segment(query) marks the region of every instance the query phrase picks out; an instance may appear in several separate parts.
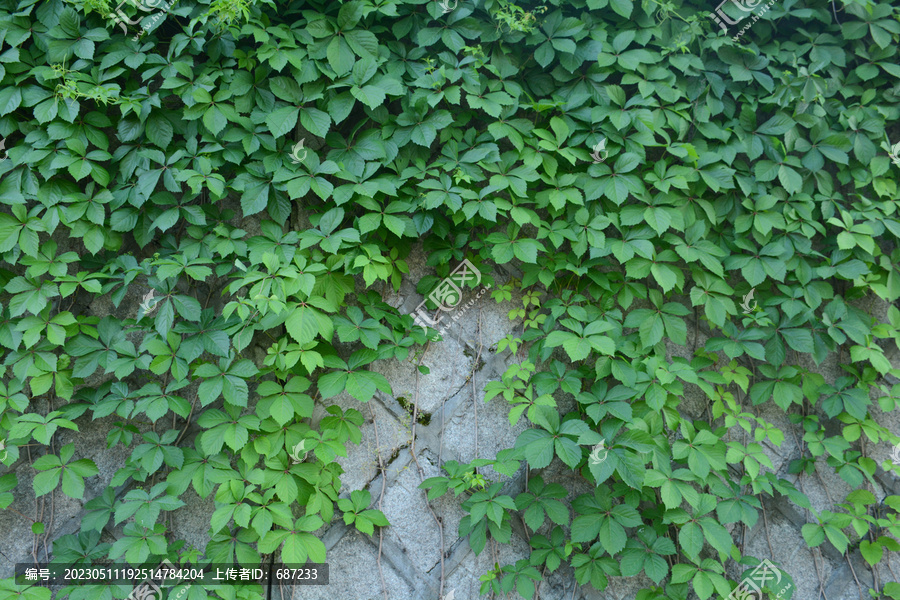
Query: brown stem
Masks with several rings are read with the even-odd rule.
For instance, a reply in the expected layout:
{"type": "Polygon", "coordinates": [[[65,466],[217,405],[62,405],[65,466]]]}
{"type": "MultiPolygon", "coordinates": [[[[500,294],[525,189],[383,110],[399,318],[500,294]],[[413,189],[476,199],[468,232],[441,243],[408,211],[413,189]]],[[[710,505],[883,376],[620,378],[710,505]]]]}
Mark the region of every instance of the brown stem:
{"type": "Polygon", "coordinates": [[[845,557],[851,570],[851,572],[857,585],[858,589],[859,596],[861,600],[865,600],[862,591],[862,587],[857,577],[848,553],[845,557]]]}
{"type": "Polygon", "coordinates": [[[477,406],[478,402],[476,390],[475,380],[481,353],[483,346],[481,339],[481,309],[479,309],[478,321],[476,325],[479,339],[479,344],[477,354],[473,366],[471,378],[472,382],[473,398],[474,415],[475,437],[474,441],[475,445],[474,458],[478,459],[478,419],[477,406]]]}
{"type": "MultiPolygon", "coordinates": [[[[419,391],[419,376],[420,372],[418,368],[421,364],[425,354],[430,346],[430,341],[426,345],[425,351],[419,358],[415,374],[415,384],[414,407],[411,441],[411,452],[413,459],[416,464],[420,479],[420,484],[424,479],[424,471],[419,462],[417,457],[415,448],[419,391]]],[[[440,597],[443,598],[445,572],[444,557],[444,536],[443,527],[441,521],[434,512],[428,501],[427,493],[423,488],[422,492],[425,496],[425,500],[426,506],[439,528],[441,541],[440,544],[440,559],[441,567],[440,590],[440,597]]]]}
{"type": "MultiPolygon", "coordinates": [[[[378,508],[381,512],[386,482],[386,476],[381,455],[381,451],[377,425],[377,420],[375,412],[370,402],[369,407],[371,412],[376,444],[375,450],[378,462],[378,467],[382,477],[382,485],[378,503],[378,508]]],[[[389,600],[385,583],[381,561],[383,537],[383,528],[379,527],[379,542],[377,558],[377,565],[383,593],[386,600],[389,600]]]]}
{"type": "Polygon", "coordinates": [[[33,523],[37,521],[28,517],[16,509],[12,507],[7,507],[7,511],[8,510],[12,511],[33,523]]]}
{"type": "MultiPolygon", "coordinates": [[[[819,550],[817,549],[812,549],[811,553],[819,584],[819,591],[823,600],[827,600],[824,588],[824,581],[821,575],[818,564],[819,550]]],[[[793,427],[789,427],[789,429],[800,453],[801,461],[805,453],[804,448],[801,446],[800,441],[796,434],[793,427]]],[[[797,482],[800,487],[800,491],[805,495],[805,491],[802,482],[802,478],[803,472],[801,471],[797,477],[797,482]]],[[[808,521],[809,518],[809,510],[804,507],[805,516],[808,521]]]]}
{"type": "Polygon", "coordinates": [[[189,413],[184,428],[181,433],[175,441],[176,447],[185,434],[190,424],[192,415],[196,404],[197,396],[194,396],[189,413]]]}

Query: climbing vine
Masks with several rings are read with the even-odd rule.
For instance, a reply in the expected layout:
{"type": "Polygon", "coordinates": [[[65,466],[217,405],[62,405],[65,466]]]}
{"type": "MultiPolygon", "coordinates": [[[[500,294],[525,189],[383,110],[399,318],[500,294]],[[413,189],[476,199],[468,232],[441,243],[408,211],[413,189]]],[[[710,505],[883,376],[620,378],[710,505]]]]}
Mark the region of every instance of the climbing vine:
{"type": "MultiPolygon", "coordinates": [[[[368,489],[339,494],[347,443],[360,444],[366,410],[332,405],[314,422],[316,404],[345,393],[362,403],[395,394],[378,361],[409,361],[427,378],[422,348],[443,338],[386,300],[409,277],[411,252],[422,252],[433,275],[413,284],[425,296],[464,259],[477,268],[518,327],[492,349],[515,358],[500,378],[475,391],[477,401],[509,403],[509,425],[528,423],[511,449],[464,464],[448,460],[441,474],[421,481],[424,503],[453,491],[465,513],[458,530],[476,553],[510,541],[513,522],[525,526],[531,555],[481,575],[481,592],[535,597],[548,573],[570,566],[579,585],[604,590],[613,576],[650,578],[638,600],[726,597],[741,583],[725,573],[729,564],[746,576],[762,559],[745,553],[745,536],[772,497],[785,496],[808,517],[801,530],[807,546],[861,554],[874,576],[873,598],[900,598],[887,556],[900,550],[900,496],[882,493],[878,477],[900,475],[900,461],[876,463],[874,451],[900,442],[878,419],[900,400],[900,162],[895,151],[900,134],[900,10],[872,0],[776,3],[740,34],[721,31],[706,3],[618,0],[433,2],[188,0],[150,5],[88,0],[0,0],[0,284],[0,439],[0,507],[32,529],[34,559],[66,563],[325,562],[321,533],[338,517],[367,536],[390,526],[368,489]],[[127,448],[127,458],[101,493],[88,497],[100,462],[66,441],[95,419],[110,419],[107,448],[127,448]],[[189,489],[214,503],[206,549],[173,538],[171,523],[189,489]],[[854,490],[817,511],[801,488],[830,468],[854,490]],[[52,539],[54,500],[62,496],[85,501],[80,531],[52,539]],[[789,465],[800,486],[778,476],[767,450],[790,438],[800,453],[789,465]],[[557,460],[593,490],[576,496],[542,470],[557,460]],[[489,466],[504,478],[526,469],[525,490],[515,495],[479,470],[489,466]],[[815,367],[835,356],[841,375],[829,381],[815,367]],[[19,511],[22,493],[34,496],[35,516],[19,511]],[[122,532],[112,544],[100,534],[119,525],[122,532]],[[688,412],[687,396],[703,398],[697,413],[688,412]]],[[[262,598],[265,590],[251,583],[233,588],[189,588],[188,600],[262,598]]],[[[130,585],[82,585],[61,590],[68,598],[126,598],[130,585]]],[[[7,579],[0,581],[0,598],[48,599],[49,589],[7,579]]]]}

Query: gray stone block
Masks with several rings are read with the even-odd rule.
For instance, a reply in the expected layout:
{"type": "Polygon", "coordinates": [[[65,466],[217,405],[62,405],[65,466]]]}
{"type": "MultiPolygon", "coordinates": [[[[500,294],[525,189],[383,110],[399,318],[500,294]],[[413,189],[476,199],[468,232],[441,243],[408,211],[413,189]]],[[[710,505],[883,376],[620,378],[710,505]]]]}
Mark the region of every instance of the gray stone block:
{"type": "MultiPolygon", "coordinates": [[[[334,600],[338,599],[369,600],[383,600],[385,597],[382,591],[377,564],[377,549],[363,534],[349,530],[334,547],[329,550],[328,560],[330,567],[330,582],[328,586],[293,586],[291,600],[334,600]]],[[[414,593],[415,588],[382,558],[382,567],[389,600],[419,600],[414,593]]],[[[285,590],[286,599],[289,592],[285,590]]]]}
{"type": "MultiPolygon", "coordinates": [[[[428,573],[440,563],[441,533],[426,505],[425,490],[418,488],[420,481],[415,462],[409,460],[386,489],[383,502],[383,511],[391,524],[385,531],[385,535],[405,551],[414,567],[421,573],[428,573]]],[[[462,498],[456,499],[451,491],[446,495],[431,502],[432,510],[441,518],[443,527],[443,546],[446,552],[458,539],[457,533],[460,520],[465,514],[459,506],[462,498]]],[[[426,478],[443,474],[436,464],[436,456],[426,451],[420,453],[419,460],[426,478]]],[[[372,486],[373,508],[376,504],[381,486],[376,483],[372,486]]]]}
{"type": "Polygon", "coordinates": [[[431,371],[426,375],[419,372],[412,352],[408,359],[401,362],[395,359],[377,361],[371,365],[370,370],[384,375],[391,384],[393,398],[384,402],[396,402],[399,397],[410,412],[415,401],[417,383],[418,381],[418,413],[431,414],[437,410],[443,400],[466,384],[473,368],[474,358],[465,346],[455,339],[449,338],[442,342],[431,342],[420,362],[431,371]]]}

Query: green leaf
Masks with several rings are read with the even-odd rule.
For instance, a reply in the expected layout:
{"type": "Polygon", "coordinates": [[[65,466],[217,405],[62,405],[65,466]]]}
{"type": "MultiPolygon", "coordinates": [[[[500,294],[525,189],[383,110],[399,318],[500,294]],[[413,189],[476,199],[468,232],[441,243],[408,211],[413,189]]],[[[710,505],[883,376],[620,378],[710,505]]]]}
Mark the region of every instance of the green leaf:
{"type": "Polygon", "coordinates": [[[48,471],[46,471],[36,474],[33,480],[33,488],[36,496],[40,496],[45,495],[53,491],[57,486],[59,482],[61,473],[59,468],[48,471]]]}
{"type": "Polygon", "coordinates": [[[296,126],[299,113],[299,109],[295,107],[285,107],[274,110],[266,116],[265,123],[273,135],[277,138],[287,134],[296,126]]]}
{"type": "Polygon", "coordinates": [[[316,310],[307,306],[298,306],[293,310],[285,323],[287,330],[297,343],[302,345],[313,341],[316,337],[320,330],[319,317],[320,313],[316,310]]]}
{"type": "Polygon", "coordinates": [[[610,5],[616,13],[623,17],[628,18],[630,17],[633,9],[633,4],[631,0],[610,0],[610,5]]]}
{"type": "Polygon", "coordinates": [[[703,547],[704,541],[704,535],[700,526],[692,522],[684,524],[679,533],[679,543],[689,557],[696,559],[703,547]]]}

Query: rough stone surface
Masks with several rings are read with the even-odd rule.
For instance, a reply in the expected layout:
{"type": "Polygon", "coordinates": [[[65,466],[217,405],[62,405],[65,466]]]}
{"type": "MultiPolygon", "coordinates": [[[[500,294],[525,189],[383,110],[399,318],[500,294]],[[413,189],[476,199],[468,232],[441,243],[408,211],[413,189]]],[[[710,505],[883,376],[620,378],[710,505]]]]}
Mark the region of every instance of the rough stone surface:
{"type": "MultiPolygon", "coordinates": [[[[293,586],[292,600],[329,600],[344,599],[377,600],[384,597],[380,592],[380,584],[377,563],[377,545],[373,545],[365,535],[349,530],[334,547],[329,550],[330,579],[328,586],[293,586]]],[[[383,560],[382,569],[390,600],[417,600],[414,587],[383,560]]]]}
{"type": "MultiPolygon", "coordinates": [[[[382,509],[391,524],[385,534],[406,551],[406,555],[419,572],[427,572],[440,562],[441,534],[425,504],[425,490],[417,488],[421,482],[415,462],[411,461],[403,467],[398,476],[385,491],[382,509]]],[[[465,513],[461,509],[458,502],[452,500],[452,494],[436,500],[432,503],[432,508],[443,520],[444,547],[452,545],[458,538],[457,533],[459,522],[465,513]]],[[[441,475],[435,463],[435,457],[419,455],[419,461],[424,471],[425,478],[441,475]]],[[[372,490],[374,502],[381,490],[380,485],[372,490]]]]}
{"type": "MultiPolygon", "coordinates": [[[[817,575],[812,553],[799,533],[790,521],[778,513],[774,513],[766,519],[761,518],[751,533],[746,553],[753,556],[769,558],[773,563],[784,568],[793,579],[796,588],[794,598],[814,598],[818,588],[819,577],[817,575]]],[[[822,578],[827,578],[831,570],[831,565],[819,565],[822,578]]],[[[736,566],[729,573],[737,579],[745,569],[736,566]]]]}
{"type": "Polygon", "coordinates": [[[382,374],[390,381],[394,396],[390,401],[397,402],[396,398],[401,398],[410,405],[414,403],[417,377],[418,372],[418,383],[419,413],[431,414],[436,411],[452,390],[456,390],[466,383],[468,377],[471,373],[474,359],[465,354],[466,346],[451,338],[439,343],[431,343],[421,358],[421,364],[429,368],[430,373],[426,376],[420,373],[412,359],[412,355],[406,360],[401,362],[395,359],[377,361],[372,365],[371,370],[382,374]]]}
{"type": "Polygon", "coordinates": [[[344,470],[342,477],[342,493],[365,488],[378,473],[378,454],[384,464],[388,464],[400,449],[409,445],[411,433],[409,425],[410,420],[403,421],[399,420],[377,400],[373,399],[367,406],[343,392],[337,396],[317,403],[312,419],[313,427],[317,428],[323,417],[328,416],[325,410],[328,406],[337,405],[345,412],[352,408],[361,412],[365,421],[360,427],[362,437],[360,445],[346,444],[347,457],[338,456],[336,460],[344,470]],[[378,433],[376,442],[375,428],[372,422],[373,410],[377,420],[378,433]]]}
{"type": "MultiPolygon", "coordinates": [[[[473,404],[473,392],[471,384],[458,392],[459,404],[455,417],[446,421],[444,429],[444,447],[452,449],[459,457],[459,462],[470,462],[476,458],[494,458],[500,450],[513,447],[519,434],[527,428],[527,421],[524,416],[514,427],[510,427],[508,418],[509,406],[501,396],[496,396],[488,403],[484,402],[484,383],[476,377],[474,402],[477,403],[477,409],[473,404]],[[478,426],[477,449],[476,453],[476,409],[478,426]]],[[[485,476],[493,481],[502,481],[508,478],[496,472],[490,467],[485,467],[481,471],[485,476]]]]}
{"type": "Polygon", "coordinates": [[[179,510],[171,512],[171,526],[174,538],[183,540],[187,543],[186,548],[190,546],[201,551],[205,548],[210,539],[209,533],[212,514],[215,510],[214,498],[215,492],[211,493],[207,498],[201,498],[191,486],[180,497],[191,510],[179,510]]]}

